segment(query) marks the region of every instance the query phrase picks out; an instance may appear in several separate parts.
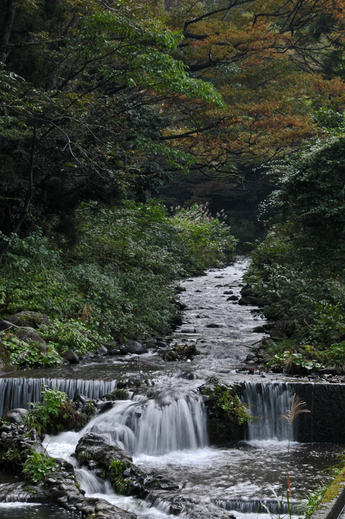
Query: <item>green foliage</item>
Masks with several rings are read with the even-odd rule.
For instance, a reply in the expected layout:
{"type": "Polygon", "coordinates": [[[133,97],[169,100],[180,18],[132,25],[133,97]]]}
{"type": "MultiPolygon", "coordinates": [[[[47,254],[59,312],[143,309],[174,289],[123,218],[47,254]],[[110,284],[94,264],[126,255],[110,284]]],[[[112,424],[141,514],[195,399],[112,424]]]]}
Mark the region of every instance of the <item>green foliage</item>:
{"type": "Polygon", "coordinates": [[[23,474],[25,474],[28,480],[33,483],[40,483],[43,478],[47,475],[59,469],[59,463],[53,458],[49,457],[42,453],[32,452],[32,454],[29,454],[24,464],[23,469],[23,474]]]}
{"type": "Polygon", "coordinates": [[[206,387],[202,389],[202,393],[209,396],[213,406],[215,415],[224,416],[228,418],[234,419],[241,425],[253,420],[253,418],[247,406],[240,399],[235,388],[231,388],[218,384],[215,377],[211,377],[212,384],[217,384],[212,387],[206,387]]]}
{"type": "Polygon", "coordinates": [[[11,250],[7,255],[0,273],[0,310],[2,315],[28,309],[47,313],[51,320],[51,327],[41,326],[39,332],[53,352],[62,353],[70,347],[80,356],[94,350],[112,336],[120,338],[132,333],[166,332],[176,310],[172,296],[172,282],[183,275],[190,275],[209,267],[226,263],[232,256],[235,244],[229,228],[203,210],[195,207],[190,210],[181,210],[171,217],[162,203],[152,199],[147,204],[127,201],[111,208],[95,203],[81,204],[75,215],[76,238],[73,243],[69,242],[68,235],[59,237],[59,246],[38,232],[23,239],[14,236],[11,250]]]}
{"type": "MultiPolygon", "coordinates": [[[[344,181],[343,182],[345,138],[341,136],[316,145],[284,165],[279,165],[272,172],[282,174],[281,189],[273,195],[265,210],[271,213],[270,228],[266,238],[253,253],[252,260],[246,280],[251,283],[259,295],[269,297],[274,303],[263,311],[269,317],[276,319],[289,319],[295,323],[294,343],[298,349],[310,345],[312,349],[308,355],[303,351],[281,349],[279,355],[287,355],[295,365],[308,369],[317,369],[323,364],[345,367],[345,363],[342,359],[342,344],[345,338],[345,281],[343,268],[345,224],[344,181]],[[275,213],[272,218],[272,209],[275,213]]],[[[280,361],[286,363],[287,358],[280,357],[280,361]]]]}
{"type": "Polygon", "coordinates": [[[231,234],[229,226],[212,216],[206,206],[194,204],[191,208],[177,210],[172,219],[172,223],[184,238],[188,250],[195,263],[193,266],[196,270],[206,269],[216,265],[220,266],[229,262],[233,255],[237,243],[235,239],[231,234]]]}
{"type": "Polygon", "coordinates": [[[5,336],[2,337],[2,343],[10,354],[11,363],[15,366],[20,368],[25,367],[49,367],[61,364],[61,358],[52,345],[50,345],[46,348],[43,349],[41,344],[35,341],[28,339],[26,342],[21,340],[8,331],[5,336]]]}
{"type": "Polygon", "coordinates": [[[52,319],[50,327],[45,327],[40,330],[40,334],[43,339],[46,340],[48,345],[53,347],[61,354],[68,349],[72,349],[77,355],[81,357],[88,351],[95,351],[106,338],[105,336],[101,337],[95,330],[91,331],[81,319],[72,319],[60,321],[59,319],[52,319]]]}
{"type": "Polygon", "coordinates": [[[51,389],[44,387],[41,392],[42,396],[42,402],[33,403],[32,406],[33,407],[26,419],[29,427],[37,430],[40,435],[47,434],[56,434],[65,430],[79,430],[86,424],[87,416],[76,411],[72,404],[68,399],[66,394],[56,389],[51,389]]]}
{"type": "Polygon", "coordinates": [[[130,480],[123,477],[123,473],[126,469],[128,465],[124,462],[116,459],[114,459],[108,468],[105,472],[103,476],[109,479],[112,485],[117,493],[123,495],[129,495],[130,491],[130,480]]]}

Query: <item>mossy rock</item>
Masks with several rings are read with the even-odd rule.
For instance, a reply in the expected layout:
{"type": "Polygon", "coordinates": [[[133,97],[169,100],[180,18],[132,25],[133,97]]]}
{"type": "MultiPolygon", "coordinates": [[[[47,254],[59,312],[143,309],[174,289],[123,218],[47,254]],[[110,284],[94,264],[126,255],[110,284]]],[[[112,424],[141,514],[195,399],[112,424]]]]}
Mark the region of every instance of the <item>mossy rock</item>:
{"type": "Polygon", "coordinates": [[[200,388],[200,392],[207,397],[205,402],[208,418],[207,424],[209,439],[211,444],[218,445],[235,442],[244,439],[244,431],[246,420],[250,418],[250,414],[245,406],[240,400],[235,386],[231,387],[221,384],[217,380],[213,380],[200,388]]]}
{"type": "Polygon", "coordinates": [[[44,314],[38,312],[30,311],[22,311],[6,318],[7,321],[17,326],[23,327],[27,327],[38,328],[42,326],[50,326],[50,322],[48,316],[44,314]]]}

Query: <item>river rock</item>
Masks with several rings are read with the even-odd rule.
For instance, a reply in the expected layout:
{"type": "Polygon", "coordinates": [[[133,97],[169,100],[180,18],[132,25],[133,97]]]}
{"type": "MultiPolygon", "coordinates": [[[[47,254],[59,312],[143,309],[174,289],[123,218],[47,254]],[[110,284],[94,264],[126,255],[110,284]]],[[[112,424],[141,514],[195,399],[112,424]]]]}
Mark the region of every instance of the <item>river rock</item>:
{"type": "Polygon", "coordinates": [[[48,316],[44,314],[38,312],[30,311],[22,311],[6,318],[7,321],[17,326],[26,327],[38,328],[43,325],[50,326],[50,322],[48,316]]]}
{"type": "Polygon", "coordinates": [[[29,412],[27,409],[19,408],[10,411],[4,414],[4,418],[11,423],[20,424],[22,424],[24,421],[29,412]]]}
{"type": "Polygon", "coordinates": [[[128,341],[124,346],[125,349],[127,353],[136,354],[142,354],[147,352],[147,348],[146,344],[141,343],[136,341],[128,341]]]}
{"type": "Polygon", "coordinates": [[[106,346],[101,346],[97,348],[96,353],[101,356],[105,356],[108,355],[108,350],[106,346]]]}
{"type": "Polygon", "coordinates": [[[34,342],[41,346],[40,347],[42,352],[47,352],[48,348],[45,342],[37,333],[34,329],[35,328],[27,327],[23,328],[12,330],[12,332],[16,337],[22,341],[27,342],[34,342]]]}
{"type": "Polygon", "coordinates": [[[77,459],[83,463],[87,462],[92,459],[94,461],[100,464],[102,468],[108,468],[111,463],[114,459],[121,461],[127,466],[131,465],[132,458],[128,453],[116,445],[105,436],[93,432],[89,432],[80,439],[77,445],[75,453],[77,459]]]}
{"type": "Polygon", "coordinates": [[[244,296],[246,297],[242,297],[239,301],[239,305],[250,306],[257,306],[258,300],[258,298],[254,296],[244,296]]]}
{"type": "Polygon", "coordinates": [[[63,357],[66,360],[71,364],[76,364],[80,363],[80,360],[78,356],[73,350],[69,349],[64,352],[63,357]]]}

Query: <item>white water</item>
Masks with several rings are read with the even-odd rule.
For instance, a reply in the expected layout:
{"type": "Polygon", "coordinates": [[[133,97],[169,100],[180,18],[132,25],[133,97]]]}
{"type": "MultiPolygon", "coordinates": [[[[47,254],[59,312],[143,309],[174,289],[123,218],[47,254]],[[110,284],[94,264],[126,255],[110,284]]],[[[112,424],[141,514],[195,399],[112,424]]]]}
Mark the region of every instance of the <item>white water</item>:
{"type": "MultiPolygon", "coordinates": [[[[116,495],[108,485],[83,468],[78,470],[82,486],[90,496],[101,496],[120,507],[135,512],[139,518],[165,519],[170,509],[171,500],[185,510],[183,518],[216,517],[217,503],[230,510],[240,519],[257,517],[257,506],[260,501],[274,498],[268,484],[281,497],[286,495],[286,468],[288,464],[294,500],[306,496],[322,479],[321,470],[329,466],[340,449],[329,445],[303,445],[286,441],[291,432],[280,418],[291,405],[291,393],[284,384],[261,386],[249,383],[244,384],[244,400],[252,404],[252,413],[260,419],[249,428],[248,441],[228,448],[216,449],[208,446],[203,403],[195,390],[209,375],[227,379],[236,376],[236,369],[245,358],[251,347],[261,337],[252,333],[252,329],[260,323],[260,319],[251,313],[250,309],[228,301],[226,293],[230,287],[235,294],[240,292],[242,274],[246,264],[242,261],[224,270],[211,272],[205,277],[182,282],[187,289],[180,297],[187,306],[184,325],[176,332],[174,339],[181,343],[194,343],[203,355],[195,358],[191,363],[158,363],[152,369],[153,355],[142,356],[126,366],[117,359],[108,358],[102,365],[95,366],[99,371],[96,381],[83,381],[85,394],[90,398],[93,393],[99,396],[111,390],[116,384],[110,377],[116,378],[119,364],[122,373],[126,370],[138,376],[152,378],[156,388],[148,391],[149,398],[142,395],[135,400],[120,402],[111,410],[94,418],[81,433],[66,433],[45,439],[47,450],[53,456],[70,458],[80,437],[89,430],[105,435],[107,439],[124,448],[134,456],[134,462],[146,470],[153,470],[177,483],[180,489],[176,491],[162,492],[154,507],[143,501],[116,495]],[[196,375],[193,380],[180,378],[184,371],[196,375]]],[[[25,391],[32,396],[38,385],[26,381],[25,391]]],[[[73,397],[80,381],[74,380],[71,384],[69,396],[73,397]]],[[[73,368],[73,376],[80,376],[85,367],[77,366],[73,368]]],[[[20,381],[12,383],[19,392],[20,381]]]]}

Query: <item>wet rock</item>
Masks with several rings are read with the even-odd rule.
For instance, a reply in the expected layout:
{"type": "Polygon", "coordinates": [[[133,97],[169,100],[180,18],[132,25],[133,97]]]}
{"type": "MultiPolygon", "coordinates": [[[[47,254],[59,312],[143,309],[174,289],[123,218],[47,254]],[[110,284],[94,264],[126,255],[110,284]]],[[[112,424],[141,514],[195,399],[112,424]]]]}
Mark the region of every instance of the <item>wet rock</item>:
{"type": "Polygon", "coordinates": [[[246,297],[242,297],[239,301],[239,305],[248,306],[257,306],[258,300],[258,298],[253,296],[244,296],[246,297]]]}
{"type": "Polygon", "coordinates": [[[266,331],[264,326],[258,326],[254,328],[253,331],[253,332],[258,333],[265,333],[265,331],[266,331]]]}
{"type": "Polygon", "coordinates": [[[106,437],[100,434],[93,432],[89,432],[80,439],[77,445],[75,453],[76,458],[82,463],[87,463],[91,459],[99,464],[102,468],[108,468],[108,467],[114,459],[121,461],[126,465],[126,469],[132,463],[132,457],[125,451],[117,446],[106,437]]]}
{"type": "Polygon", "coordinates": [[[224,291],[224,295],[229,295],[233,294],[233,291],[231,290],[226,290],[228,291],[224,291]]]}
{"type": "Polygon", "coordinates": [[[147,348],[146,344],[141,343],[136,341],[128,341],[124,346],[125,349],[127,353],[136,354],[142,354],[147,352],[147,348]]]}
{"type": "Polygon", "coordinates": [[[250,285],[246,285],[241,289],[241,293],[242,297],[253,296],[255,296],[254,292],[251,286],[250,285]]]}
{"type": "Polygon", "coordinates": [[[228,296],[227,301],[238,301],[239,299],[239,297],[235,295],[229,297],[228,296]]]}
{"type": "Polygon", "coordinates": [[[190,326],[186,326],[182,327],[179,331],[182,333],[186,333],[187,334],[192,333],[196,333],[196,329],[194,327],[190,326]]]}
{"type": "Polygon", "coordinates": [[[224,323],[211,323],[206,325],[206,328],[225,328],[228,326],[224,323]]]}
{"type": "Polygon", "coordinates": [[[4,414],[4,418],[11,423],[17,424],[21,424],[25,422],[25,418],[29,413],[28,409],[18,408],[10,411],[4,414]]]}
{"type": "Polygon", "coordinates": [[[63,355],[64,360],[66,360],[71,364],[76,364],[80,363],[80,360],[78,356],[73,350],[69,349],[65,351],[65,352],[63,355]]]}
{"type": "Polygon", "coordinates": [[[99,346],[101,347],[97,348],[96,353],[101,356],[105,356],[108,355],[108,348],[107,350],[106,346],[99,346]]]}
{"type": "Polygon", "coordinates": [[[105,402],[99,402],[96,407],[99,409],[99,414],[101,414],[106,412],[114,407],[114,403],[112,401],[109,401],[105,402]]]}

